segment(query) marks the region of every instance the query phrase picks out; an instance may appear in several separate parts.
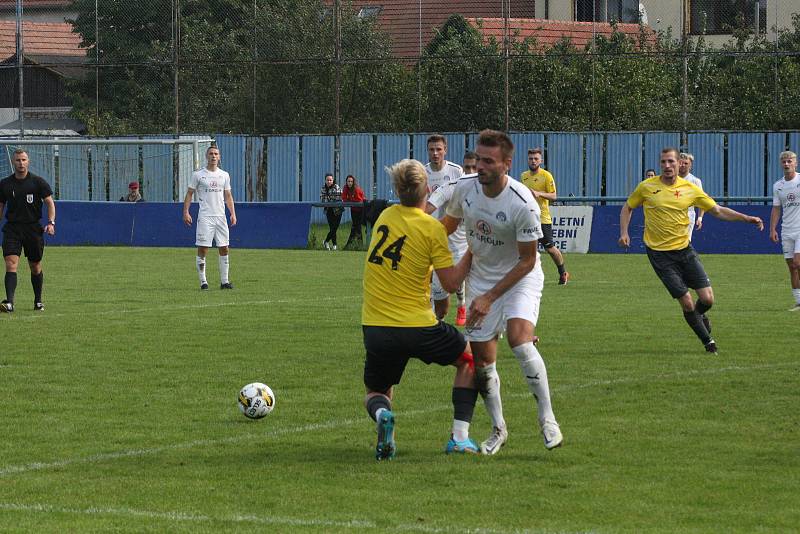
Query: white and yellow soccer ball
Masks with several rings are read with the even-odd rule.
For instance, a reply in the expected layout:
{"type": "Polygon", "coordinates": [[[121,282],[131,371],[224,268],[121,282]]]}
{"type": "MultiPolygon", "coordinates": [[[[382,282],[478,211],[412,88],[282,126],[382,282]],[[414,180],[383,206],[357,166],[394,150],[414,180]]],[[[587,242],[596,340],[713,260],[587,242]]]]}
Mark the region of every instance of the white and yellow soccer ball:
{"type": "Polygon", "coordinates": [[[275,396],[270,387],[263,383],[256,382],[248,384],[241,388],[238,397],[238,405],[240,410],[247,418],[254,419],[259,419],[264,417],[274,410],[275,402],[275,396]]]}

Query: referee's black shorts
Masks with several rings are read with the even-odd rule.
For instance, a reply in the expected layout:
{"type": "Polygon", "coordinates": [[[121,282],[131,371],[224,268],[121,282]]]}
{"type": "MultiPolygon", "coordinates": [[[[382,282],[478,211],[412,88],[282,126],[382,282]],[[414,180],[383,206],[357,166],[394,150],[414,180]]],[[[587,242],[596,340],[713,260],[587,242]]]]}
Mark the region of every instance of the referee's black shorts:
{"type": "Polygon", "coordinates": [[[654,270],[673,298],[679,298],[688,292],[689,288],[697,290],[706,287],[710,287],[711,283],[695,250],[689,245],[686,249],[671,251],[658,251],[647,248],[648,258],[654,270]]]}
{"type": "Polygon", "coordinates": [[[435,363],[443,366],[453,364],[462,354],[466,347],[466,341],[461,332],[449,324],[439,321],[436,325],[429,327],[400,327],[362,326],[366,356],[364,368],[364,383],[370,391],[385,392],[394,385],[399,383],[409,359],[416,358],[427,364],[435,363]]]}
{"type": "Polygon", "coordinates": [[[4,256],[21,256],[24,249],[25,255],[30,262],[38,262],[42,259],[44,250],[43,227],[37,222],[35,223],[6,223],[3,229],[3,240],[2,247],[4,256]]]}

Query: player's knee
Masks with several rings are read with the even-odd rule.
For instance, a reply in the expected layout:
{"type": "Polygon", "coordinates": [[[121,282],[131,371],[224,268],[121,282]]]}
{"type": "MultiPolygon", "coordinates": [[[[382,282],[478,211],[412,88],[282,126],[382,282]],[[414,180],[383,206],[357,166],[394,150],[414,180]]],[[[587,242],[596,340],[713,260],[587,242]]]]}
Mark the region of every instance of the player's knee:
{"type": "Polygon", "coordinates": [[[466,367],[472,371],[476,370],[475,369],[475,363],[474,358],[472,353],[467,352],[463,352],[456,361],[456,367],[466,367]]]}

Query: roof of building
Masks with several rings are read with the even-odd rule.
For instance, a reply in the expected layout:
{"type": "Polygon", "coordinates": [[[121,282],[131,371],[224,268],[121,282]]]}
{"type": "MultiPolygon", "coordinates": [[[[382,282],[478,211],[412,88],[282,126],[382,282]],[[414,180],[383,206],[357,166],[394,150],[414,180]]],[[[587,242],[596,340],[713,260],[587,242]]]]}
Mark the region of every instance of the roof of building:
{"type": "MultiPolygon", "coordinates": [[[[576,48],[583,49],[596,37],[609,37],[614,30],[611,24],[607,23],[578,22],[541,19],[533,19],[511,18],[509,22],[509,33],[512,39],[519,40],[530,38],[536,39],[539,45],[548,48],[563,40],[570,40],[576,48]]],[[[468,22],[479,30],[486,38],[493,37],[498,41],[502,42],[505,29],[505,22],[503,18],[466,18],[468,22]]],[[[639,36],[640,28],[639,24],[620,23],[615,26],[617,31],[635,38],[639,36]]],[[[644,27],[648,41],[654,42],[656,34],[652,29],[644,27]]]]}
{"type": "MultiPolygon", "coordinates": [[[[494,37],[502,41],[504,20],[502,16],[501,3],[496,0],[449,0],[445,4],[412,0],[352,0],[352,7],[357,14],[364,8],[378,8],[376,18],[378,27],[389,35],[392,40],[392,51],[394,56],[400,58],[417,58],[434,36],[436,30],[442,27],[452,14],[461,14],[474,27],[488,37],[494,37]]],[[[562,21],[533,18],[532,3],[516,3],[511,4],[510,22],[512,38],[519,39],[534,37],[543,47],[549,47],[565,38],[571,39],[575,46],[580,49],[590,42],[593,36],[609,36],[613,30],[610,23],[562,21]]],[[[639,24],[617,24],[617,30],[634,38],[640,31],[639,24]]],[[[646,25],[646,32],[655,40],[655,33],[646,25]]],[[[333,0],[324,0],[327,5],[333,4],[333,0]]]]}
{"type": "MultiPolygon", "coordinates": [[[[50,58],[69,57],[85,57],[87,51],[80,47],[81,35],[72,32],[72,25],[65,23],[51,23],[23,21],[23,42],[25,56],[35,58],[46,57],[50,58]]],[[[16,56],[16,21],[0,21],[0,61],[16,56]]]]}

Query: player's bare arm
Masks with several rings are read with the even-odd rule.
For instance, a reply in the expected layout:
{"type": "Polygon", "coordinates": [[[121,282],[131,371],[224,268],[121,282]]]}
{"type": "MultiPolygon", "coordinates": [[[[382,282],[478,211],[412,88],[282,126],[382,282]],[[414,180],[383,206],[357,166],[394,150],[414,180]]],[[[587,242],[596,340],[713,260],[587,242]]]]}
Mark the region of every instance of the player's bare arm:
{"type": "Polygon", "coordinates": [[[189,208],[191,204],[195,190],[190,187],[187,191],[184,201],[183,210],[183,221],[187,226],[191,226],[193,221],[191,216],[189,212],[189,208]]]}
{"type": "Polygon", "coordinates": [[[457,228],[461,221],[461,219],[446,214],[440,221],[445,227],[446,233],[449,235],[453,233],[457,228]]]}
{"type": "Polygon", "coordinates": [[[620,214],[620,237],[618,241],[619,245],[628,248],[630,245],[630,240],[628,230],[633,210],[626,204],[623,205],[620,214]]]}
{"type": "Polygon", "coordinates": [[[758,217],[744,214],[723,206],[716,205],[707,212],[722,220],[731,221],[740,221],[756,225],[761,232],[764,227],[763,221],[758,217]]]}
{"type": "Polygon", "coordinates": [[[454,266],[435,270],[443,289],[448,292],[453,293],[459,288],[469,272],[472,260],[472,253],[468,250],[462,257],[460,261],[454,266]]]}
{"type": "Polygon", "coordinates": [[[224,190],[224,197],[225,203],[229,211],[230,215],[230,225],[234,227],[237,223],[237,219],[234,207],[234,201],[230,190],[224,190]]]}
{"type": "MultiPolygon", "coordinates": [[[[45,228],[45,232],[49,235],[55,235],[55,223],[56,213],[55,204],[51,195],[43,199],[44,204],[47,206],[48,219],[48,223],[45,228]]],[[[0,213],[2,213],[2,209],[0,207],[0,213]]]]}
{"type": "Polygon", "coordinates": [[[542,198],[552,202],[557,200],[557,192],[547,192],[541,191],[531,190],[536,198],[542,198]]]}
{"type": "Polygon", "coordinates": [[[468,327],[480,325],[484,318],[489,312],[494,301],[495,301],[524,277],[532,271],[536,264],[536,260],[538,241],[517,242],[517,246],[519,254],[519,259],[516,265],[487,292],[475,298],[472,302],[469,310],[466,324],[468,327]]]}
{"type": "MultiPolygon", "coordinates": [[[[773,206],[771,211],[770,218],[770,238],[773,242],[777,243],[779,240],[777,230],[777,225],[780,219],[781,215],[781,206],[773,206]]],[[[0,212],[2,212],[1,208],[0,212]]]]}

